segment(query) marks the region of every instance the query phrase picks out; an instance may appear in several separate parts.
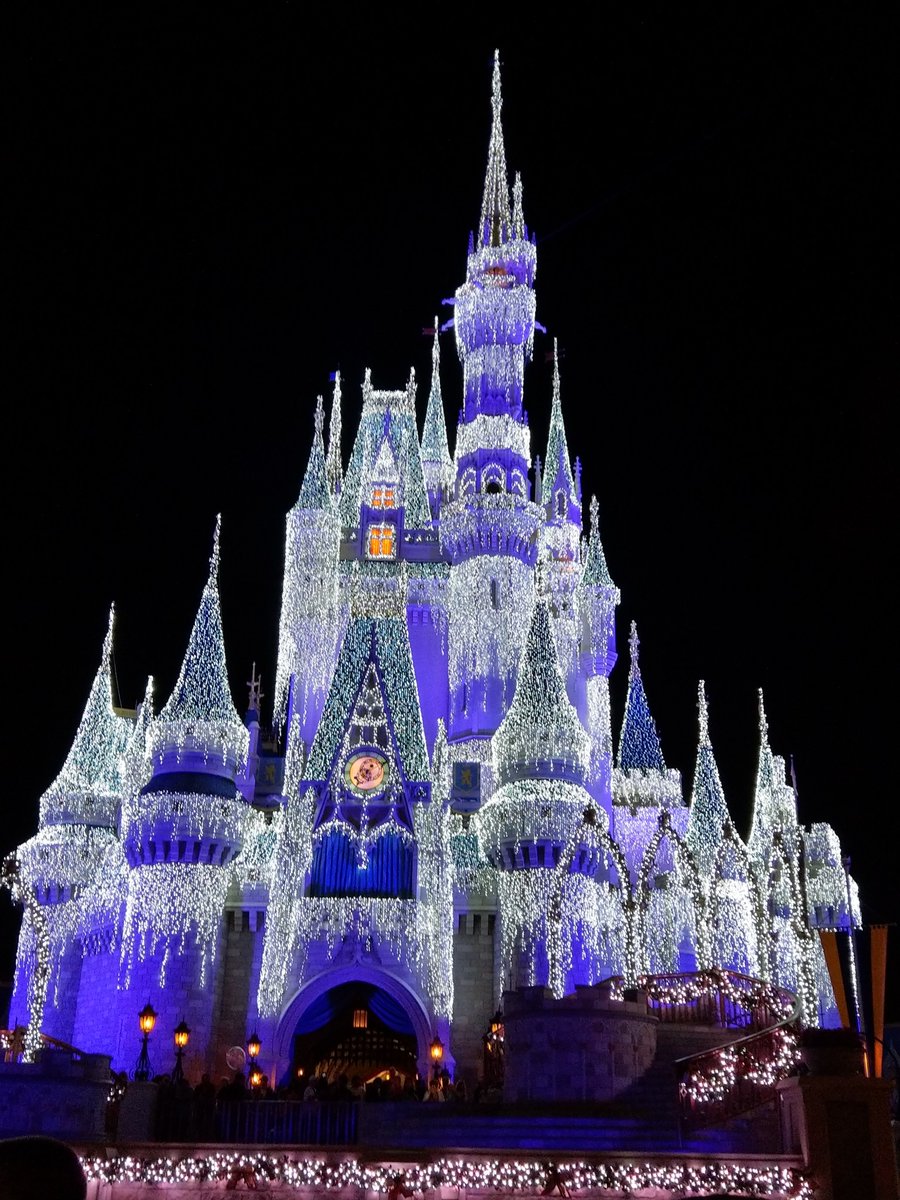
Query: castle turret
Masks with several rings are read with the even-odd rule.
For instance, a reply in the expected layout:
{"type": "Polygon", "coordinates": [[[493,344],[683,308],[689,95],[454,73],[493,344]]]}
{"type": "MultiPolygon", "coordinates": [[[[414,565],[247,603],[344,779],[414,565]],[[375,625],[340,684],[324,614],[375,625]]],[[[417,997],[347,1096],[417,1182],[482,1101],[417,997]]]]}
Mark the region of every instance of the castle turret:
{"type": "MultiPolygon", "coordinates": [[[[340,522],[329,481],[323,442],[323,401],[318,397],[312,446],[298,500],[286,517],[285,559],[274,709],[277,724],[283,727],[288,717],[288,697],[292,677],[294,681],[292,719],[298,721],[301,737],[308,748],[313,736],[332,674],[341,620],[339,597],[338,563],[340,540],[340,522]]],[[[339,414],[339,381],[332,410],[332,446],[335,438],[335,413],[339,414]]]]}
{"type": "MultiPolygon", "coordinates": [[[[594,880],[602,867],[594,839],[581,839],[585,811],[595,809],[584,784],[589,764],[590,741],[567,694],[553,637],[547,596],[537,597],[520,666],[514,699],[492,742],[496,790],[475,818],[485,856],[500,872],[498,879],[501,926],[501,978],[509,984],[549,984],[552,957],[559,953],[570,969],[576,969],[576,982],[585,982],[599,966],[598,917],[600,906],[594,880]],[[551,928],[547,921],[557,877],[555,869],[564,856],[569,869],[563,885],[566,904],[551,906],[564,915],[562,929],[551,928]],[[580,953],[571,953],[577,940],[580,953]]],[[[605,814],[596,811],[592,820],[606,828],[605,814]]]]}
{"type": "Polygon", "coordinates": [[[493,117],[480,224],[470,244],[466,282],[456,291],[454,327],[464,374],[464,397],[456,437],[456,500],[441,511],[441,543],[451,564],[450,595],[450,743],[454,759],[471,758],[487,764],[484,743],[496,730],[511,699],[533,588],[531,577],[544,513],[529,498],[530,434],[522,402],[525,360],[531,356],[534,332],[536,252],[525,231],[520,183],[511,212],[501,120],[500,55],[495,55],[492,100],[493,117]]]}
{"type": "Polygon", "coordinates": [[[341,403],[341,383],[340,372],[336,371],[334,377],[334,385],[329,423],[329,437],[326,461],[326,475],[330,492],[335,499],[339,496],[343,482],[343,473],[341,443],[342,424],[341,403]]]}
{"type": "Polygon", "coordinates": [[[625,854],[633,880],[637,873],[644,850],[658,826],[660,814],[666,811],[676,832],[683,834],[687,820],[687,810],[683,804],[680,773],[666,766],[656,726],[649,707],[639,661],[639,642],[636,623],[632,620],[629,639],[630,661],[625,711],[619,739],[616,768],[613,772],[612,785],[615,835],[625,854]]]}
{"type": "Polygon", "coordinates": [[[159,997],[154,1005],[174,1026],[182,1014],[197,1031],[211,1030],[213,993],[205,986],[217,954],[231,864],[242,848],[249,809],[235,781],[246,767],[249,735],[233,704],[228,682],[218,589],[220,521],[217,517],[209,574],[174,691],[148,730],[147,743],[152,773],[147,783],[123,804],[122,842],[130,869],[122,946],[121,986],[128,1011],[138,995],[159,997]]]}
{"type": "Polygon", "coordinates": [[[699,736],[688,823],[684,838],[693,853],[702,878],[711,877],[726,826],[730,824],[730,817],[709,735],[707,702],[704,683],[701,679],[698,688],[699,736]]]}
{"type": "Polygon", "coordinates": [[[442,504],[449,500],[454,479],[454,467],[449,451],[441,388],[440,371],[439,322],[435,316],[431,385],[421,440],[421,455],[433,520],[437,520],[442,504]]]}

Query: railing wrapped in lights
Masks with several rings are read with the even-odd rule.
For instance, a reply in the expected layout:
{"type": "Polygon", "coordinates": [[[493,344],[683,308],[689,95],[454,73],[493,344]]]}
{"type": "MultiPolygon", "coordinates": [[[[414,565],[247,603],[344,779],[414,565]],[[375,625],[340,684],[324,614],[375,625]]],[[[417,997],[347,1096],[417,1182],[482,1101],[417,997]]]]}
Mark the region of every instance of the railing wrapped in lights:
{"type": "MultiPolygon", "coordinates": [[[[714,969],[694,974],[675,974],[638,977],[638,987],[646,996],[648,1009],[664,1024],[702,1024],[725,1029],[744,1029],[750,1032],[744,1038],[675,1061],[678,1088],[679,1122],[684,1131],[718,1123],[773,1100],[777,1082],[792,1073],[799,1061],[799,999],[790,991],[732,971],[714,969]]],[[[624,980],[612,980],[612,996],[624,999],[624,980]]]]}

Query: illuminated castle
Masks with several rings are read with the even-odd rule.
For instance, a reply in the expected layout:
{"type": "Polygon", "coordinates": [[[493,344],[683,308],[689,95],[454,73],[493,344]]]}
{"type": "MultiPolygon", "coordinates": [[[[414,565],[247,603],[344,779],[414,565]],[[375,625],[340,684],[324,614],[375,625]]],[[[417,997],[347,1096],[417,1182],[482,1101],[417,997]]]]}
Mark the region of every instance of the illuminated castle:
{"type": "Polygon", "coordinates": [[[535,327],[536,244],[526,228],[520,178],[509,190],[502,131],[499,64],[494,64],[492,124],[483,202],[451,320],[435,330],[432,380],[420,436],[414,374],[400,390],[379,390],[365,374],[362,415],[345,470],[341,452],[341,380],[335,379],[326,448],[321,397],[300,496],[288,515],[273,726],[262,728],[257,679],[243,720],[229,692],[218,594],[219,530],[216,526],[210,573],[175,690],[155,713],[151,682],[136,714],[113,708],[110,676],[113,618],[83,719],[63,769],[41,799],[39,831],[17,851],[16,883],[25,907],[12,1012],[37,1018],[45,1033],[130,1068],[136,1053],[136,1013],[150,999],[164,1031],[186,1019],[192,1032],[189,1069],[221,1075],[230,1049],[258,1031],[267,1068],[278,1076],[340,1060],[340,1039],[368,1037],[371,1069],[406,1058],[422,1072],[436,1036],[458,1073],[478,1075],[484,1032],[506,989],[543,984],[559,996],[615,975],[631,988],[645,975],[726,967],[795,992],[807,1023],[836,1023],[835,1004],[816,930],[859,924],[855,887],[843,871],[839,841],[828,825],[800,828],[783,761],[771,752],[761,697],[753,830],[745,843],[731,823],[716,765],[700,683],[698,753],[691,787],[665,763],[641,678],[637,634],[632,625],[627,700],[621,724],[611,715],[608,680],[617,660],[615,616],[620,597],[604,558],[594,502],[583,504],[580,464],[567,445],[558,362],[554,367],[549,436],[542,460],[534,458],[523,395],[535,327]],[[451,456],[441,393],[439,334],[452,329],[463,370],[462,402],[451,456]]]}

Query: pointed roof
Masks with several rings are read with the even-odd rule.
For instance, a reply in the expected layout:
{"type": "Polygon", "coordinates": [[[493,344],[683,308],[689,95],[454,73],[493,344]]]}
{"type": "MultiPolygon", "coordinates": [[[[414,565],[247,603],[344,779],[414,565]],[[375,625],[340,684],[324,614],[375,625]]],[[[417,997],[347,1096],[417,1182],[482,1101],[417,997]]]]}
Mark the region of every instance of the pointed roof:
{"type": "Polygon", "coordinates": [[[333,506],[327,471],[323,439],[324,413],[323,397],[318,395],[315,416],[314,435],[306,471],[295,509],[310,510],[332,511],[333,506]]]}
{"type": "Polygon", "coordinates": [[[453,465],[449,449],[440,378],[439,321],[435,316],[435,329],[432,356],[432,369],[431,386],[426,411],[421,443],[421,455],[429,487],[433,488],[441,482],[441,475],[446,474],[452,480],[453,465]]]}
{"type": "Polygon", "coordinates": [[[404,614],[395,619],[352,618],[343,642],[330,689],[304,772],[305,780],[330,780],[347,730],[352,721],[357,700],[364,686],[370,666],[374,667],[384,695],[388,718],[395,742],[397,760],[402,774],[408,780],[429,782],[431,775],[406,622],[404,614]]]}
{"type": "Polygon", "coordinates": [[[341,447],[341,434],[342,430],[341,411],[341,386],[340,371],[336,371],[334,377],[334,385],[329,424],[329,437],[326,461],[326,474],[329,487],[333,495],[338,494],[341,489],[343,478],[341,447]]]}
{"type": "Polygon", "coordinates": [[[758,689],[758,702],[759,751],[751,828],[748,844],[752,855],[757,857],[764,852],[775,830],[791,830],[796,824],[796,801],[792,788],[786,783],[784,760],[773,754],[769,741],[767,716],[765,711],[763,689],[758,689]]]}
{"type": "Polygon", "coordinates": [[[61,771],[40,799],[40,825],[63,822],[106,825],[114,823],[115,806],[120,796],[119,758],[126,747],[131,726],[129,722],[115,713],[112,701],[111,665],[115,611],[111,607],[99,665],[73,742],[61,771]]]}
{"type": "Polygon", "coordinates": [[[647,769],[665,772],[666,768],[654,719],[650,712],[639,665],[639,642],[635,621],[631,622],[629,642],[630,652],[630,664],[626,703],[618,750],[618,766],[623,769],[647,769]]]}
{"type": "Polygon", "coordinates": [[[398,467],[402,494],[400,501],[405,510],[405,527],[410,530],[431,528],[431,512],[426,488],[415,416],[416,373],[411,369],[406,389],[393,391],[382,391],[371,388],[371,371],[367,368],[363,386],[363,410],[347,469],[339,502],[339,509],[342,525],[356,527],[360,518],[360,505],[366,501],[365,489],[372,477],[372,470],[383,443],[387,441],[398,467]]]}
{"type": "Polygon", "coordinates": [[[553,494],[562,471],[563,486],[567,489],[570,502],[577,503],[577,494],[571,466],[561,405],[559,366],[557,342],[554,338],[553,363],[553,385],[551,415],[546,458],[544,465],[541,495],[541,503],[545,505],[553,504],[553,494]]]}
{"type": "Polygon", "coordinates": [[[594,586],[608,588],[616,588],[609,572],[599,533],[599,511],[596,497],[592,496],[590,504],[590,530],[582,581],[585,586],[594,586]]]}
{"type": "Polygon", "coordinates": [[[516,171],[513,187],[513,236],[518,239],[525,239],[526,233],[523,205],[523,191],[521,174],[516,171]]]}
{"type": "MultiPolygon", "coordinates": [[[[180,727],[182,732],[196,741],[219,747],[224,753],[228,751],[246,753],[248,734],[234,706],[228,681],[218,588],[221,518],[219,513],[216,520],[209,575],[191,633],[179,676],[173,691],[154,724],[154,742],[166,741],[165,727],[180,727]]],[[[176,743],[183,744],[181,735],[173,728],[176,743]]]]}
{"type": "Polygon", "coordinates": [[[500,784],[525,775],[540,779],[548,773],[556,775],[567,769],[583,779],[587,768],[590,740],[568,698],[552,631],[547,597],[539,595],[536,600],[520,663],[513,701],[492,742],[495,769],[500,784]]]}
{"type": "Polygon", "coordinates": [[[705,683],[701,680],[698,686],[699,733],[698,748],[687,829],[685,833],[685,840],[695,855],[702,877],[710,878],[726,824],[731,822],[709,734],[707,702],[705,692],[705,683]]]}
{"type": "Polygon", "coordinates": [[[495,51],[492,85],[492,123],[478,240],[479,247],[498,246],[507,240],[510,230],[510,209],[505,152],[501,120],[502,101],[499,50],[495,51]]]}

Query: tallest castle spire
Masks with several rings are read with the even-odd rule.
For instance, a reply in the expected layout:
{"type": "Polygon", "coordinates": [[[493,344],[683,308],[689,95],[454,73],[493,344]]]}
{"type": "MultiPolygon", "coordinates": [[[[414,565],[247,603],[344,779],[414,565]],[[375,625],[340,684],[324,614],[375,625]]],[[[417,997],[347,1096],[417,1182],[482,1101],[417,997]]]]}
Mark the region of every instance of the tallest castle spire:
{"type": "Polygon", "coordinates": [[[491,100],[493,115],[481,216],[479,239],[479,246],[498,246],[507,240],[510,229],[510,200],[507,179],[506,161],[501,119],[502,101],[499,50],[495,50],[491,100]]]}

